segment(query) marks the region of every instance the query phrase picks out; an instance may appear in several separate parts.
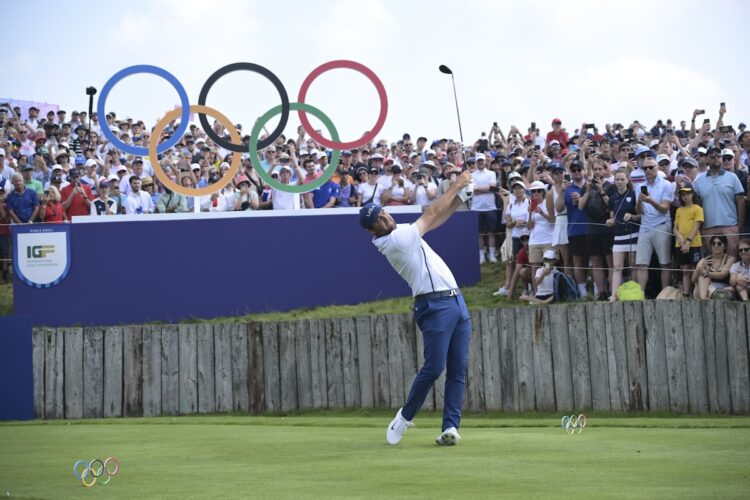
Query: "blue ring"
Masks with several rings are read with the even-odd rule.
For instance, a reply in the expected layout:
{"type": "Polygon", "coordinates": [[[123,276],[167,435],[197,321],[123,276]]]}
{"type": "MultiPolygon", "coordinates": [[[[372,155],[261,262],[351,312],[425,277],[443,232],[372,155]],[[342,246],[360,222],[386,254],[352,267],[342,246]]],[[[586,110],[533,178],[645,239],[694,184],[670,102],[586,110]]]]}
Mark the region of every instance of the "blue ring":
{"type": "Polygon", "coordinates": [[[105,103],[108,95],[116,83],[128,76],[140,73],[147,73],[162,77],[170,83],[177,91],[181,101],[182,113],[179,126],[168,140],[158,145],[156,150],[159,155],[174,146],[181,138],[189,126],[190,108],[189,98],[182,84],[170,73],[160,67],[148,65],[136,65],[122,69],[110,78],[103,87],[97,103],[97,112],[102,133],[106,139],[118,149],[126,153],[139,156],[148,156],[148,148],[128,145],[114,136],[106,121],[105,103]]]}

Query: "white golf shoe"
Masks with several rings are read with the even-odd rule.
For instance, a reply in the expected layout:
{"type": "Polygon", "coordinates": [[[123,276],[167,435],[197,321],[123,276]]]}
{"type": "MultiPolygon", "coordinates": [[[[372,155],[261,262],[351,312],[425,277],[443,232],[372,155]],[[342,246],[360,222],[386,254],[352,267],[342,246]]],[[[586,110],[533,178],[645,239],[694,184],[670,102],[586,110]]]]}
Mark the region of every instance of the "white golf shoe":
{"type": "Polygon", "coordinates": [[[409,428],[414,427],[413,423],[403,418],[401,413],[402,409],[399,409],[396,415],[389,425],[387,429],[386,437],[388,444],[395,445],[399,443],[404,434],[409,428]]]}
{"type": "Polygon", "coordinates": [[[455,427],[451,427],[443,431],[443,432],[436,440],[436,444],[443,446],[450,446],[457,445],[460,441],[461,438],[455,427]]]}

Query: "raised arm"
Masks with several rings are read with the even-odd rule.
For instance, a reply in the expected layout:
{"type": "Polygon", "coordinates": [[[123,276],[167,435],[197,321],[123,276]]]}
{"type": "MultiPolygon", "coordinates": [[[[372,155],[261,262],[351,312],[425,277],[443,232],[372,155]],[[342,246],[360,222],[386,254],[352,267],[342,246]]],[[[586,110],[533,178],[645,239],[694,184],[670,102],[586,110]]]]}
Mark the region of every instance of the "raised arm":
{"type": "Polygon", "coordinates": [[[458,195],[463,188],[470,184],[472,178],[469,172],[465,171],[450,185],[443,195],[438,198],[428,207],[427,207],[422,215],[415,223],[421,236],[443,224],[455,211],[463,201],[458,195]]]}

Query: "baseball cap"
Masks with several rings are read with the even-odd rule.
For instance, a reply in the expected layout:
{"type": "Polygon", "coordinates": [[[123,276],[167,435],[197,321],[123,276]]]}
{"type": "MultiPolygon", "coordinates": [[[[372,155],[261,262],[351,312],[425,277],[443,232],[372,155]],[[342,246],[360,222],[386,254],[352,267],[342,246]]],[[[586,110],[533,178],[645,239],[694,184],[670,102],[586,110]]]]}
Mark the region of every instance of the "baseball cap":
{"type": "Polygon", "coordinates": [[[117,172],[128,172],[127,167],[123,166],[125,165],[121,165],[117,168],[117,172]]]}
{"type": "Polygon", "coordinates": [[[546,192],[546,184],[540,181],[535,181],[533,182],[532,182],[529,189],[532,191],[537,190],[545,190],[546,192]]]}
{"type": "Polygon", "coordinates": [[[4,158],[5,154],[5,150],[2,148],[0,148],[0,156],[3,156],[4,158]]]}
{"type": "Polygon", "coordinates": [[[722,156],[731,156],[733,159],[735,156],[733,150],[727,148],[722,150],[721,153],[722,156]]]}
{"type": "Polygon", "coordinates": [[[543,259],[550,260],[555,260],[557,259],[557,255],[555,250],[551,249],[547,250],[543,253],[543,259]]]}
{"type": "Polygon", "coordinates": [[[679,192],[683,192],[684,191],[689,192],[693,190],[693,186],[692,185],[689,181],[685,180],[684,180],[679,183],[679,192]]]}
{"type": "Polygon", "coordinates": [[[690,165],[695,168],[699,167],[698,161],[693,158],[688,157],[681,160],[678,164],[680,166],[687,164],[690,165]]]}
{"type": "Polygon", "coordinates": [[[557,140],[552,140],[551,142],[550,140],[549,146],[551,147],[557,145],[555,146],[560,146],[560,142],[557,140]]]}
{"type": "Polygon", "coordinates": [[[117,175],[115,174],[110,174],[107,178],[108,181],[110,182],[115,181],[119,182],[119,179],[117,175]]]}
{"type": "Polygon", "coordinates": [[[250,182],[247,176],[243,175],[237,176],[236,183],[238,186],[243,183],[247,183],[249,184],[250,182]]]}
{"type": "Polygon", "coordinates": [[[697,153],[700,154],[706,155],[707,153],[707,149],[704,147],[701,147],[697,148],[697,153]]]}
{"type": "Polygon", "coordinates": [[[348,150],[345,150],[341,152],[342,156],[351,156],[352,154],[352,152],[348,150]]]}
{"type": "Polygon", "coordinates": [[[62,166],[60,164],[56,164],[51,167],[51,171],[59,170],[63,170],[62,166]]]}
{"type": "Polygon", "coordinates": [[[109,184],[106,179],[105,181],[104,179],[100,181],[98,185],[100,186],[98,187],[109,187],[109,184]]]}
{"type": "Polygon", "coordinates": [[[656,157],[657,164],[663,161],[671,161],[670,157],[668,155],[664,154],[661,154],[656,157]]]}
{"type": "Polygon", "coordinates": [[[719,147],[713,146],[709,148],[708,149],[706,153],[706,154],[719,153],[719,154],[721,153],[721,149],[719,147]]]}
{"type": "Polygon", "coordinates": [[[292,170],[289,166],[285,165],[284,165],[280,167],[280,171],[287,171],[291,173],[292,171],[292,170]]]}
{"type": "Polygon", "coordinates": [[[80,171],[76,168],[71,168],[68,172],[68,177],[79,177],[80,175],[80,171]]]}
{"type": "Polygon", "coordinates": [[[372,173],[379,174],[379,169],[376,167],[371,167],[370,169],[369,167],[368,173],[372,173]]]}
{"type": "Polygon", "coordinates": [[[372,160],[376,160],[378,159],[382,160],[384,159],[383,155],[379,153],[374,153],[376,154],[371,155],[370,159],[372,160]]]}
{"type": "Polygon", "coordinates": [[[559,162],[555,161],[554,161],[552,162],[551,163],[551,171],[553,172],[560,171],[564,171],[565,169],[559,162]]]}
{"type": "Polygon", "coordinates": [[[26,163],[22,169],[22,171],[26,171],[33,170],[34,168],[32,164],[26,163]]]}
{"type": "Polygon", "coordinates": [[[363,228],[368,229],[372,228],[376,223],[380,213],[383,208],[379,205],[368,203],[361,208],[359,214],[359,220],[360,224],[363,228]]]}
{"type": "Polygon", "coordinates": [[[201,168],[200,164],[196,163],[193,163],[191,166],[191,170],[200,170],[201,168]]]}
{"type": "Polygon", "coordinates": [[[401,166],[398,164],[394,164],[391,168],[391,172],[398,173],[400,173],[402,170],[401,166]]]}
{"type": "Polygon", "coordinates": [[[555,118],[552,120],[552,124],[561,124],[561,120],[559,118],[555,118]]]}
{"type": "Polygon", "coordinates": [[[654,152],[649,148],[643,145],[639,145],[636,149],[635,154],[636,156],[640,156],[640,155],[645,153],[652,157],[654,156],[654,152]]]}
{"type": "Polygon", "coordinates": [[[421,164],[423,166],[427,166],[433,169],[436,168],[435,164],[431,160],[427,160],[421,164]]]}
{"type": "Polygon", "coordinates": [[[474,158],[475,161],[486,160],[486,158],[484,154],[482,153],[477,153],[474,158]]]}
{"type": "Polygon", "coordinates": [[[517,185],[519,185],[525,189],[526,186],[525,186],[524,182],[520,179],[516,179],[510,182],[511,189],[517,185]]]}
{"type": "Polygon", "coordinates": [[[96,166],[97,164],[96,160],[92,159],[89,159],[85,161],[84,166],[87,167],[96,166]]]}

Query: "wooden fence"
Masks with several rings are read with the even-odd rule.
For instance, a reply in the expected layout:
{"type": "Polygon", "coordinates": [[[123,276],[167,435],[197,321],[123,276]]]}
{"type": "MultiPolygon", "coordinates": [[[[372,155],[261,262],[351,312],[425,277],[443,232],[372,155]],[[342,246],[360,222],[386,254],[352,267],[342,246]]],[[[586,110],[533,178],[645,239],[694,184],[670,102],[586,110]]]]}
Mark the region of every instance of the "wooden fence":
{"type": "MultiPolygon", "coordinates": [[[[207,324],[40,329],[33,331],[35,411],[38,418],[62,418],[142,416],[224,412],[279,412],[318,408],[398,408],[403,404],[415,375],[423,360],[423,343],[410,314],[275,323],[207,324]]],[[[601,410],[747,414],[750,410],[750,379],[748,363],[749,306],[739,303],[685,300],[582,304],[472,311],[473,326],[465,406],[468,410],[601,410]]],[[[442,408],[444,373],[426,400],[426,409],[442,408]]]]}

